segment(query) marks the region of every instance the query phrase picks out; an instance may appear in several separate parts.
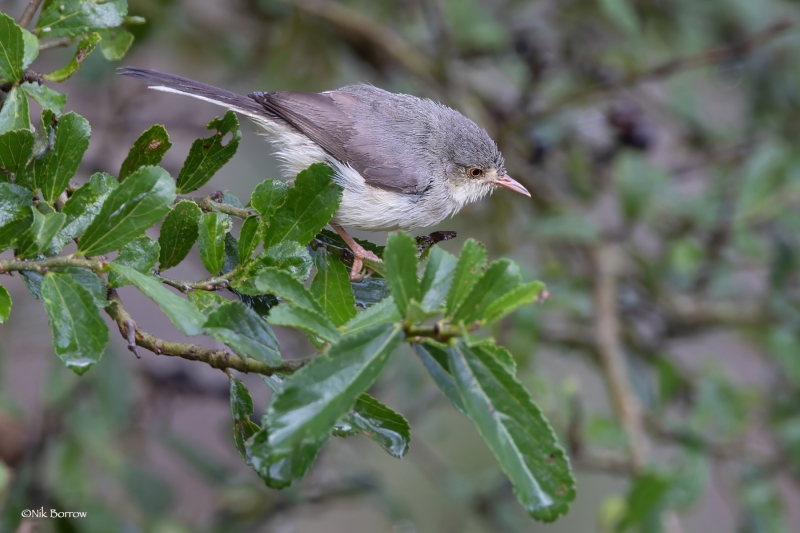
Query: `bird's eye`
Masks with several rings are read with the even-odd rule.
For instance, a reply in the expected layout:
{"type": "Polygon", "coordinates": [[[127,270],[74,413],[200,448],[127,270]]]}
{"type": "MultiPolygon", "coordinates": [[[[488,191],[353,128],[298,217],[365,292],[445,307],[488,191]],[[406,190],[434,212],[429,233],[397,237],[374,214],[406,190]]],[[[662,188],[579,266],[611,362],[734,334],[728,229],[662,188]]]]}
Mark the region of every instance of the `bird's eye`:
{"type": "Polygon", "coordinates": [[[480,177],[484,174],[484,173],[483,169],[477,167],[473,167],[468,170],[468,175],[475,178],[480,177]]]}

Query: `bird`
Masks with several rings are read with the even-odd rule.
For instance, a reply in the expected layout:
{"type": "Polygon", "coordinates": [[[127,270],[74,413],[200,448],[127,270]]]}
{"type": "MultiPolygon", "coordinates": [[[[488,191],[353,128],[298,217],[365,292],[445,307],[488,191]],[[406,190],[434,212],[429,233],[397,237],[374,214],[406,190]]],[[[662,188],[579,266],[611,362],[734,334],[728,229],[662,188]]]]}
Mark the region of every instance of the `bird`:
{"type": "Polygon", "coordinates": [[[334,181],[343,189],[341,203],[329,224],[353,251],[354,259],[350,275],[354,281],[362,278],[363,259],[380,260],[375,254],[365,249],[348,234],[345,228],[367,231],[407,231],[432,226],[457,213],[467,204],[479,200],[499,187],[530,196],[529,191],[506,172],[504,159],[497,145],[485,130],[456,110],[430,99],[390,92],[368,84],[356,84],[320,93],[284,91],[251,93],[246,96],[182,77],[144,68],[122,67],[117,73],[145,81],[151,89],[188,96],[220,105],[247,117],[262,129],[281,165],[282,176],[289,180],[314,163],[326,163],[332,168],[334,181]]]}

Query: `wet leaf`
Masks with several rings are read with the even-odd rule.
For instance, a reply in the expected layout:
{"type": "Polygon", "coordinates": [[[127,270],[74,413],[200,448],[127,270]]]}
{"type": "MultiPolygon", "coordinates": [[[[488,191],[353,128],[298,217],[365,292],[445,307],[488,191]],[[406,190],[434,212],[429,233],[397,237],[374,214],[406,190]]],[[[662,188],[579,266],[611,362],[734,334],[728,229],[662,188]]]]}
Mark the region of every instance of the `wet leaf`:
{"type": "Polygon", "coordinates": [[[240,263],[245,263],[250,259],[257,246],[263,239],[263,228],[257,216],[249,216],[243,223],[240,232],[240,236],[238,244],[238,256],[240,263]]]}
{"type": "Polygon", "coordinates": [[[295,279],[304,280],[309,276],[312,264],[312,259],[306,247],[294,242],[284,242],[271,247],[254,258],[238,272],[231,285],[239,292],[254,296],[262,294],[255,284],[256,279],[263,270],[270,267],[280,269],[290,273],[295,279]]]}
{"type": "MultiPolygon", "coordinates": [[[[149,274],[155,266],[158,260],[160,252],[159,242],[147,236],[143,236],[132,241],[121,248],[119,253],[114,262],[131,268],[143,274],[149,274]]],[[[128,281],[123,277],[114,272],[110,272],[108,276],[108,283],[111,288],[119,287],[127,285],[128,281]]]]}
{"type": "Polygon", "coordinates": [[[31,223],[33,218],[31,210],[33,203],[33,193],[29,190],[18,185],[0,182],[0,252],[12,246],[31,223]]]}
{"type": "Polygon", "coordinates": [[[169,212],[161,226],[159,241],[160,250],[159,267],[162,271],[180,264],[186,258],[198,237],[200,220],[203,214],[199,207],[194,202],[187,200],[182,200],[169,212]]]}
{"type": "Polygon", "coordinates": [[[89,181],[76,190],[64,205],[62,211],[67,217],[65,225],[56,237],[58,245],[62,247],[74,238],[82,236],[85,231],[100,211],[103,204],[110,194],[118,185],[117,180],[111,175],[104,173],[97,173],[92,176],[89,181]]]}
{"type": "Polygon", "coordinates": [[[0,133],[16,130],[30,130],[31,126],[28,100],[24,93],[18,86],[14,86],[7,95],[0,110],[0,133]]]}
{"type": "Polygon", "coordinates": [[[274,366],[281,365],[280,351],[277,340],[272,331],[263,319],[241,302],[232,301],[220,305],[209,315],[204,327],[207,334],[229,346],[234,352],[243,357],[249,357],[274,366]]]}
{"type": "Polygon", "coordinates": [[[221,213],[213,212],[203,214],[200,220],[198,237],[197,239],[202,263],[211,274],[216,275],[222,270],[225,259],[225,239],[232,227],[232,223],[229,216],[221,213]]]}
{"type": "Polygon", "coordinates": [[[177,179],[177,190],[181,193],[186,193],[194,191],[209,181],[218,170],[233,157],[237,150],[241,137],[238,119],[233,111],[227,111],[221,120],[218,116],[208,124],[207,129],[212,130],[217,130],[212,136],[194,141],[177,179]],[[232,136],[231,140],[223,145],[223,141],[229,132],[232,136]]]}
{"type": "Polygon", "coordinates": [[[256,424],[250,420],[253,410],[253,405],[251,396],[247,388],[242,382],[235,378],[230,377],[230,398],[231,410],[233,421],[233,437],[234,443],[243,461],[248,464],[248,452],[244,443],[262,429],[256,424]]]}
{"type": "Polygon", "coordinates": [[[76,37],[93,30],[117,27],[122,24],[127,13],[127,0],[45,0],[39,17],[37,21],[36,30],[41,37],[76,37]]]}
{"type": "Polygon", "coordinates": [[[48,247],[53,239],[66,222],[66,216],[62,213],[50,213],[46,215],[41,213],[37,208],[30,207],[33,217],[33,221],[30,227],[19,237],[18,246],[16,252],[16,256],[27,258],[33,258],[37,256],[48,247]]]}
{"type": "Polygon", "coordinates": [[[402,458],[408,450],[410,439],[410,429],[407,419],[368,394],[361,394],[357,399],[353,409],[336,424],[333,434],[337,436],[345,436],[362,435],[377,443],[388,453],[397,458],[402,458]]]}
{"type": "Polygon", "coordinates": [[[356,315],[356,307],[355,300],[350,283],[349,274],[343,263],[336,257],[328,253],[323,247],[316,251],[314,259],[316,274],[310,286],[310,292],[322,306],[326,315],[330,318],[334,325],[339,326],[343,325],[356,315]]]}

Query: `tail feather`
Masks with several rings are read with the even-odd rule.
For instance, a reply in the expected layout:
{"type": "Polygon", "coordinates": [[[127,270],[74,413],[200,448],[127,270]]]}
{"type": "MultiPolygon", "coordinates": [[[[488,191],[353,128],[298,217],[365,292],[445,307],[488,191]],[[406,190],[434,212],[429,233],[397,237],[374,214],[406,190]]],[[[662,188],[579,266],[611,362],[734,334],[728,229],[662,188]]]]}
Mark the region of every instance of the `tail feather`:
{"type": "Polygon", "coordinates": [[[153,70],[133,67],[123,67],[118,69],[118,74],[144,80],[153,89],[187,95],[233,109],[246,115],[257,118],[271,117],[264,107],[252,98],[182,77],[153,70]]]}

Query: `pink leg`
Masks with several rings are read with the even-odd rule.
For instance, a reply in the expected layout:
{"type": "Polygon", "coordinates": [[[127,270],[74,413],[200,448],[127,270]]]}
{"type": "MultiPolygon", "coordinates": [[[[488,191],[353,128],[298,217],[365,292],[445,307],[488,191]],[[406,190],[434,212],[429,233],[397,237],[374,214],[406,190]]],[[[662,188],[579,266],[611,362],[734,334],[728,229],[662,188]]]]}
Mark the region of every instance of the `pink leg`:
{"type": "Polygon", "coordinates": [[[331,226],[339,235],[351,249],[354,255],[354,259],[350,275],[351,281],[357,281],[363,278],[361,272],[363,265],[363,259],[367,258],[376,261],[382,261],[372,252],[367,250],[360,245],[339,225],[331,223],[331,226]]]}

